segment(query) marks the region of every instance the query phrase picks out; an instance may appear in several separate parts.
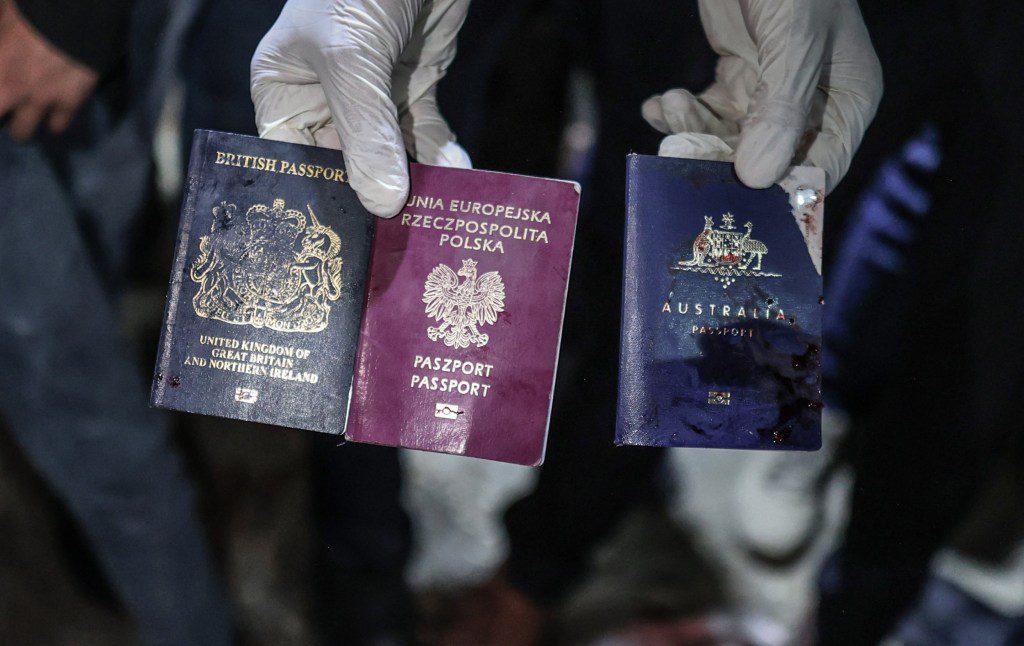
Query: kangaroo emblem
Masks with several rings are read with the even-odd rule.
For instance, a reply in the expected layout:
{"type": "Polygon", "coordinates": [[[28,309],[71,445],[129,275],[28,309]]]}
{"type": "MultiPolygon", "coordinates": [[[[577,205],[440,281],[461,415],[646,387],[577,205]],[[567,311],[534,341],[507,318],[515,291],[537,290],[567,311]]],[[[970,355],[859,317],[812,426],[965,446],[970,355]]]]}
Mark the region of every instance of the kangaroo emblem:
{"type": "Polygon", "coordinates": [[[669,267],[674,271],[689,271],[714,275],[716,281],[722,284],[723,288],[727,288],[739,277],[780,277],[780,274],[768,272],[762,269],[763,258],[768,254],[768,247],[764,242],[752,238],[753,224],[749,221],[744,225],[745,233],[739,234],[734,224],[735,216],[726,212],[722,217],[722,225],[716,229],[713,217],[704,215],[704,229],[697,234],[690,246],[690,257],[685,260],[680,259],[669,267]]]}

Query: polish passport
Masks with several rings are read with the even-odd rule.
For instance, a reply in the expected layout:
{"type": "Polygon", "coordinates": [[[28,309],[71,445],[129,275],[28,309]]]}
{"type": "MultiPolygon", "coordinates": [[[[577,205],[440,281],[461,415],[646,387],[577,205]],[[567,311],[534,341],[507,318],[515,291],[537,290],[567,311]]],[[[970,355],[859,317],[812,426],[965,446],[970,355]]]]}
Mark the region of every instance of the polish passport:
{"type": "Polygon", "coordinates": [[[397,217],[377,222],[346,437],[351,440],[476,457],[525,465],[540,465],[544,455],[580,193],[577,183],[491,172],[412,165],[409,203],[397,217]]]}
{"type": "Polygon", "coordinates": [[[374,222],[348,184],[341,152],[232,134],[200,130],[195,133],[150,402],[157,407],[338,434],[344,430],[374,222]]]}
{"type": "Polygon", "coordinates": [[[818,450],[821,442],[821,327],[823,300],[821,269],[824,175],[820,169],[797,167],[781,182],[761,191],[743,186],[736,177],[731,163],[632,155],[628,159],[624,291],[616,443],[621,445],[800,450],[818,450]]]}

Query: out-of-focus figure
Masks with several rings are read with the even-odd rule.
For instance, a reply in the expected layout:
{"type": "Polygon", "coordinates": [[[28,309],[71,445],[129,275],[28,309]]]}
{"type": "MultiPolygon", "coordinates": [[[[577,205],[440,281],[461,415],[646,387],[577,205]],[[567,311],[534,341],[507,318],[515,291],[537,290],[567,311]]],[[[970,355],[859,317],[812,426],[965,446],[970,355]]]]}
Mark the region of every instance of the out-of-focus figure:
{"type": "MultiPolygon", "coordinates": [[[[226,644],[231,642],[231,619],[195,514],[193,495],[180,458],[170,440],[166,417],[147,408],[144,384],[120,334],[114,297],[122,283],[128,230],[146,193],[150,170],[147,129],[156,115],[147,104],[148,90],[161,80],[140,59],[131,59],[142,78],[116,73],[133,29],[147,28],[150,50],[156,33],[175,39],[174,29],[190,8],[187,1],[170,8],[158,2],[140,2],[133,16],[130,3],[55,3],[21,0],[0,2],[0,113],[9,120],[0,137],[0,358],[0,412],[19,447],[74,515],[119,599],[132,614],[144,644],[226,644]],[[35,133],[40,122],[55,134],[35,133]]],[[[167,41],[157,40],[157,50],[166,53],[167,41]]]]}
{"type": "MultiPolygon", "coordinates": [[[[931,624],[932,639],[941,643],[1015,643],[1019,640],[1020,605],[1006,604],[998,572],[1012,582],[1024,508],[993,506],[986,512],[988,491],[997,486],[1001,497],[1020,500],[1020,361],[1024,360],[1024,343],[1006,306],[1024,298],[1013,242],[1024,235],[1024,222],[1016,215],[1024,133],[1024,83],[1019,75],[1005,74],[1024,56],[1024,8],[1018,2],[945,2],[861,3],[886,75],[887,92],[849,178],[833,195],[830,212],[854,213],[854,205],[865,195],[860,209],[867,226],[858,226],[851,218],[848,232],[835,230],[830,244],[832,252],[858,234],[866,267],[879,276],[899,274],[899,280],[883,280],[880,297],[870,302],[851,302],[860,332],[836,348],[845,364],[837,390],[851,420],[844,456],[855,469],[849,526],[840,551],[822,575],[819,638],[825,643],[878,641],[888,634],[928,644],[903,628],[931,624]],[[941,624],[933,623],[937,607],[987,609],[987,619],[1002,625],[1003,637],[995,641],[962,639],[986,612],[965,612],[941,624]],[[934,133],[901,156],[899,148],[927,125],[934,133]],[[962,563],[975,563],[974,577],[968,567],[951,567],[943,548],[954,547],[962,563]],[[948,593],[948,583],[973,601],[964,604],[948,593]],[[988,585],[978,585],[977,571],[988,570],[988,585]],[[880,182],[866,194],[876,172],[880,182]]],[[[1020,596],[1019,577],[1009,596],[1020,596]]]]}

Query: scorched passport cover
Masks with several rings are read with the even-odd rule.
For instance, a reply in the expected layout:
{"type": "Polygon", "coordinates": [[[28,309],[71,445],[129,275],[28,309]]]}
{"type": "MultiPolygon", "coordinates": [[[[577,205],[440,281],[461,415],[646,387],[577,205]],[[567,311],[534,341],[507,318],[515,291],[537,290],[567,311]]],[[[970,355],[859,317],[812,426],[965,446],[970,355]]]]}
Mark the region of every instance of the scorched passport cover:
{"type": "Polygon", "coordinates": [[[198,130],[195,134],[151,397],[153,406],[337,434],[344,429],[374,221],[348,184],[341,151],[269,141],[240,135],[198,130]]]}
{"type": "Polygon", "coordinates": [[[821,419],[820,363],[823,296],[820,270],[824,175],[820,169],[798,167],[782,182],[764,190],[747,189],[736,177],[731,163],[632,155],[628,158],[626,235],[620,377],[616,444],[652,446],[814,450],[820,447],[821,419]]]}
{"type": "Polygon", "coordinates": [[[404,210],[396,218],[378,222],[372,253],[370,276],[346,437],[350,440],[456,454],[527,465],[539,465],[543,460],[579,200],[579,185],[569,182],[474,170],[443,168],[411,164],[411,194],[404,210]]]}

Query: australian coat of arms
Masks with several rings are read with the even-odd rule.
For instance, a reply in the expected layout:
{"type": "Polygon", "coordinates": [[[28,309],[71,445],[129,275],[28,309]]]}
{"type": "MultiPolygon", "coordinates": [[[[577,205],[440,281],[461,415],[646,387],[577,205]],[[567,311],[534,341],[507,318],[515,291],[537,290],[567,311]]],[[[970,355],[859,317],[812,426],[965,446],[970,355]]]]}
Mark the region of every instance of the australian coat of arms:
{"type": "Polygon", "coordinates": [[[753,225],[750,221],[744,225],[745,233],[739,233],[734,224],[734,217],[730,212],[722,215],[722,225],[716,229],[712,218],[704,215],[705,227],[692,242],[691,257],[686,260],[679,260],[670,266],[671,270],[696,272],[716,275],[715,280],[722,283],[723,288],[727,288],[738,276],[777,277],[781,275],[762,270],[763,257],[768,254],[768,248],[764,243],[751,237],[753,225]]]}
{"type": "Polygon", "coordinates": [[[285,200],[275,199],[270,207],[260,203],[250,206],[243,217],[239,217],[236,205],[224,202],[213,208],[213,220],[209,234],[200,238],[199,255],[191,266],[190,277],[200,287],[192,300],[196,315],[238,325],[246,325],[286,332],[319,332],[327,327],[332,302],[340,298],[342,285],[341,273],[340,238],[333,230],[318,221],[311,207],[307,205],[308,215],[298,210],[285,208],[285,200]]]}
{"type": "Polygon", "coordinates": [[[505,287],[501,277],[497,271],[491,271],[477,277],[477,261],[470,259],[463,259],[461,268],[457,272],[443,262],[430,271],[425,283],[423,298],[426,314],[434,320],[439,321],[441,325],[428,327],[427,334],[432,341],[442,340],[445,345],[456,348],[465,348],[472,344],[482,348],[489,341],[489,335],[478,330],[479,326],[496,323],[498,313],[504,310],[505,287]]]}

